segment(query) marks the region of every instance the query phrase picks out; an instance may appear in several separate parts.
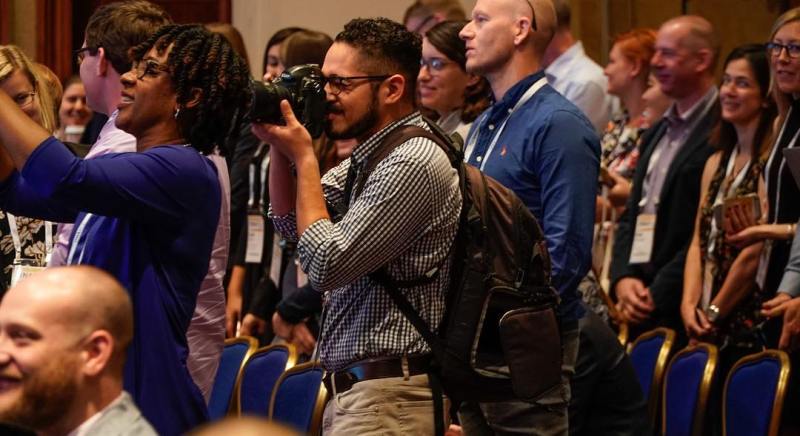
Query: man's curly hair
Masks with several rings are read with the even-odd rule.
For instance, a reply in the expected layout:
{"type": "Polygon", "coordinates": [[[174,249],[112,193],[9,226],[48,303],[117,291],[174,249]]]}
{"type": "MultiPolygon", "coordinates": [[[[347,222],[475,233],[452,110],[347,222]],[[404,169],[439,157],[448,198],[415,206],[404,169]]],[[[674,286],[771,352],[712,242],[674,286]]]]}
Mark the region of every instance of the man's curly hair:
{"type": "Polygon", "coordinates": [[[217,147],[223,155],[227,152],[225,148],[226,139],[234,128],[238,126],[250,102],[250,74],[245,60],[239,56],[222,35],[210,32],[199,25],[168,25],[162,27],[146,41],[131,49],[131,57],[134,62],[140,61],[152,47],[160,55],[171,48],[166,62],[180,109],[177,119],[180,133],[191,145],[203,154],[209,154],[217,147]],[[192,108],[183,106],[192,99],[194,88],[201,91],[200,103],[192,108]]]}
{"type": "Polygon", "coordinates": [[[406,94],[412,101],[415,97],[416,81],[420,66],[421,50],[421,38],[417,35],[410,32],[401,24],[383,17],[366,19],[362,18],[353,19],[345,25],[344,30],[336,36],[335,42],[344,43],[353,47],[360,51],[364,62],[365,72],[371,75],[394,74],[402,74],[406,81],[406,94]]]}

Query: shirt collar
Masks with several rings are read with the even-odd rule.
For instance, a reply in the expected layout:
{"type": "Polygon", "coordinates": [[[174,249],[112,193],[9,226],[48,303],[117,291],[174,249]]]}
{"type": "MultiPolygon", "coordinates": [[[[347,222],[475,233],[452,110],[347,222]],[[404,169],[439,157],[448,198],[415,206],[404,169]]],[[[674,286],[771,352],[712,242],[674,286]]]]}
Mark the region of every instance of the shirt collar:
{"type": "Polygon", "coordinates": [[[91,428],[103,415],[116,406],[119,402],[123,401],[126,394],[124,390],[115,400],[108,404],[105,408],[100,411],[96,413],[91,417],[85,421],[79,426],[69,433],[68,436],[87,436],[91,434],[91,428]]]}
{"type": "Polygon", "coordinates": [[[677,107],[677,103],[673,102],[664,117],[671,127],[677,127],[694,121],[706,112],[704,109],[708,108],[717,98],[718,92],[716,87],[712,86],[706,94],[688,110],[682,114],[678,114],[677,107]]]}
{"type": "Polygon", "coordinates": [[[493,121],[500,117],[506,116],[511,109],[515,106],[525,93],[533,84],[544,76],[545,72],[541,70],[524,78],[511,87],[505,94],[502,99],[491,106],[489,119],[493,121]]]}
{"type": "Polygon", "coordinates": [[[416,111],[398,120],[393,122],[371,136],[361,144],[357,145],[353,151],[351,158],[351,164],[354,163],[360,165],[378,148],[382,141],[390,132],[403,125],[410,124],[420,124],[422,120],[421,114],[416,111]]]}

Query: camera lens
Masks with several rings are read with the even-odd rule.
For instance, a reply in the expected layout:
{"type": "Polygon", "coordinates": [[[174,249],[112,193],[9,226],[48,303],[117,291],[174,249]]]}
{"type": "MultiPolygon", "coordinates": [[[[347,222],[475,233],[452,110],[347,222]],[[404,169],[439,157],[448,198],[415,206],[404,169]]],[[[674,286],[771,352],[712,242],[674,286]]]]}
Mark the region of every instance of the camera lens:
{"type": "Polygon", "coordinates": [[[285,99],[293,102],[291,92],[281,84],[273,82],[265,83],[258,81],[251,81],[252,92],[252,99],[250,107],[249,116],[251,120],[259,123],[280,124],[284,124],[280,108],[280,101],[285,99]]]}

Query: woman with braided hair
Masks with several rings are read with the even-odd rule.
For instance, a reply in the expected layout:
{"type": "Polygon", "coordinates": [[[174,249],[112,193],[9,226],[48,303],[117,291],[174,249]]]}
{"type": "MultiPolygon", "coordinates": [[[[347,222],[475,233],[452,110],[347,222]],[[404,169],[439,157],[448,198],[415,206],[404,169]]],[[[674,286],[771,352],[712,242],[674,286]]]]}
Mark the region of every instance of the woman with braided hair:
{"type": "Polygon", "coordinates": [[[134,307],[135,329],[124,370],[124,388],[132,394],[143,413],[160,435],[182,434],[208,418],[206,406],[185,365],[187,353],[186,332],[195,305],[198,288],[208,268],[210,252],[220,209],[220,188],[215,167],[204,155],[225,144],[225,138],[249,102],[249,74],[245,63],[223,38],[194,25],[170,25],[163,27],[147,41],[131,51],[133,68],[121,77],[123,88],[116,125],[137,139],[137,153],[111,154],[89,160],[78,159],[61,143],[23,113],[5,92],[0,92],[0,208],[20,214],[76,224],[71,239],[67,263],[94,265],[112,273],[129,291],[134,307]]]}

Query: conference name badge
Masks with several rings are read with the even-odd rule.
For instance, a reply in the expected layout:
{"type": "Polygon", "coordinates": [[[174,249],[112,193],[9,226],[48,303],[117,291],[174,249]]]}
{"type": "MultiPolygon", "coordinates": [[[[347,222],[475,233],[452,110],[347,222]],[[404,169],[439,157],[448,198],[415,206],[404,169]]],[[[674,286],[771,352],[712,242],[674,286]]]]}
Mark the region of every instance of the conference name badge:
{"type": "Polygon", "coordinates": [[[10,285],[13,286],[17,284],[21,280],[45,269],[44,267],[38,266],[36,261],[32,259],[18,259],[14,261],[13,266],[10,285]]]}
{"type": "Polygon", "coordinates": [[[629,262],[632,264],[641,264],[650,262],[652,253],[656,218],[656,214],[640,214],[637,218],[631,252],[629,262]]]}

